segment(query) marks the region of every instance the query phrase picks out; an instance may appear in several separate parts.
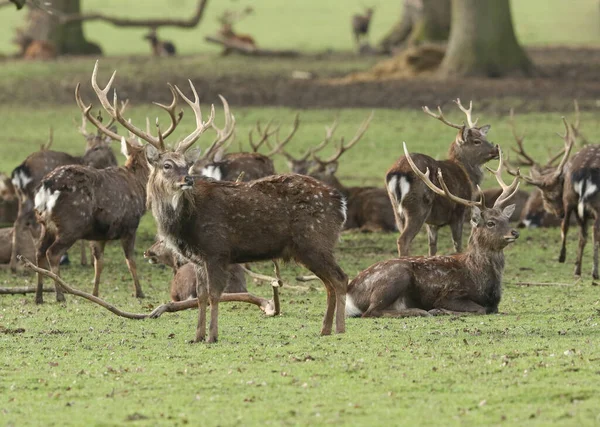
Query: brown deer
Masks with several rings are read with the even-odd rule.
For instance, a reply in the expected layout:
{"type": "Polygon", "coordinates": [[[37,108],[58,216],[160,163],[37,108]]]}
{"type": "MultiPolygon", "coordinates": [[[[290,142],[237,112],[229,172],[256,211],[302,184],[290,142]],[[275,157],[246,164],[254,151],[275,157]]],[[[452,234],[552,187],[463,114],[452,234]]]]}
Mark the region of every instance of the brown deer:
{"type": "Polygon", "coordinates": [[[19,203],[16,191],[9,176],[3,173],[0,173],[0,223],[5,224],[11,224],[16,220],[18,213],[18,207],[19,203]]]}
{"type": "MultiPolygon", "coordinates": [[[[456,252],[462,252],[462,232],[466,206],[455,202],[432,191],[416,176],[405,157],[401,157],[388,171],[385,179],[388,192],[394,211],[397,227],[401,234],[397,241],[399,256],[409,256],[411,242],[425,223],[427,227],[429,242],[429,255],[435,255],[437,251],[437,236],[439,227],[449,225],[451,229],[452,238],[456,252]]],[[[433,174],[432,180],[436,184],[438,169],[442,171],[451,193],[465,199],[471,199],[476,186],[480,184],[483,178],[482,165],[492,159],[498,158],[499,151],[498,146],[488,142],[487,135],[491,125],[476,127],[477,120],[473,121],[471,117],[472,109],[472,101],[468,109],[464,109],[459,99],[454,101],[467,117],[467,124],[457,125],[446,120],[439,105],[437,115],[431,112],[428,107],[423,107],[424,112],[447,125],[459,130],[450,147],[447,160],[438,161],[424,154],[413,154],[414,161],[422,169],[429,168],[433,174]]]]}
{"type": "Polygon", "coordinates": [[[13,245],[17,245],[15,252],[23,255],[28,259],[35,259],[36,249],[36,241],[39,237],[40,232],[40,228],[35,219],[33,208],[27,209],[27,218],[17,223],[17,226],[23,227],[15,233],[15,227],[0,228],[0,264],[10,266],[10,262],[13,251],[13,245]]]}
{"type": "Polygon", "coordinates": [[[151,45],[152,51],[153,56],[176,56],[176,50],[175,46],[171,41],[165,40],[159,40],[155,29],[151,29],[151,31],[142,38],[149,41],[151,45]]]}
{"type": "Polygon", "coordinates": [[[497,313],[502,291],[502,278],[505,262],[503,249],[518,238],[519,232],[510,228],[509,219],[513,212],[514,204],[503,208],[503,204],[509,200],[519,187],[518,177],[510,185],[506,185],[501,178],[502,166],[502,157],[500,152],[500,165],[496,171],[490,169],[503,189],[502,193],[491,208],[486,207],[482,195],[478,202],[451,194],[442,170],[438,168],[437,185],[430,178],[430,170],[427,166],[423,173],[409,154],[404,143],[405,157],[416,174],[425,185],[438,195],[458,204],[472,208],[472,230],[467,249],[464,253],[446,256],[402,257],[377,263],[362,272],[349,284],[346,308],[346,316],[376,317],[386,315],[401,317],[408,316],[427,316],[435,314],[458,313],[484,314],[497,313]]]}
{"type": "Polygon", "coordinates": [[[370,7],[365,9],[363,14],[357,14],[353,15],[351,20],[352,26],[352,30],[357,46],[361,46],[361,39],[367,39],[371,20],[374,12],[374,8],[370,7]]]}
{"type": "Polygon", "coordinates": [[[158,232],[170,248],[195,264],[199,276],[197,288],[199,314],[195,343],[206,339],[206,308],[209,301],[211,316],[208,342],[216,342],[218,335],[218,303],[226,285],[228,264],[280,258],[294,259],[304,265],[323,280],[327,291],[327,308],[320,334],[327,335],[331,333],[334,315],[336,320],[336,332],[340,333],[345,331],[344,305],[347,277],[335,261],[333,249],[340,235],[346,212],[343,197],[335,190],[309,177],[298,175],[277,175],[249,182],[229,182],[193,177],[187,173],[191,163],[185,156],[192,144],[210,127],[214,117],[214,107],[208,120],[203,122],[198,96],[190,81],[195,101],[190,100],[177,88],[178,93],[193,110],[196,118],[196,129],[182,141],[174,151],[167,151],[163,142],[151,139],[139,130],[132,132],[149,142],[146,154],[152,168],[148,186],[148,202],[158,225],[158,232]]]}
{"type": "MultiPolygon", "coordinates": [[[[114,121],[110,121],[105,128],[111,131],[111,135],[103,134],[100,130],[96,133],[87,132],[87,118],[83,114],[81,126],[77,130],[84,136],[86,143],[85,153],[79,157],[68,153],[50,150],[52,139],[52,131],[48,143],[42,146],[40,150],[31,154],[18,166],[12,171],[11,178],[19,199],[19,212],[14,226],[16,230],[24,230],[23,226],[19,222],[26,221],[30,213],[25,207],[34,208],[35,190],[46,175],[57,167],[67,165],[82,165],[100,169],[116,166],[117,161],[112,149],[111,142],[115,135],[114,121]]],[[[18,253],[14,251],[11,260],[11,270],[16,271],[18,253]]],[[[82,241],[81,256],[82,264],[87,264],[85,253],[85,248],[82,241]]],[[[125,110],[128,102],[124,102],[121,106],[121,113],[125,110]]],[[[16,251],[19,246],[13,243],[13,250],[16,251]]],[[[101,115],[94,119],[101,122],[101,115]]],[[[14,234],[16,240],[19,231],[14,234]]]]}
{"type": "MultiPolygon", "coordinates": [[[[523,228],[557,227],[561,225],[561,219],[555,215],[548,212],[544,209],[542,194],[542,191],[538,188],[534,188],[526,201],[520,216],[518,227],[523,228]]],[[[570,222],[572,226],[575,224],[575,219],[572,217],[570,222]]]]}
{"type": "MultiPolygon", "coordinates": [[[[82,239],[91,241],[95,269],[93,295],[98,296],[100,278],[103,267],[103,252],[107,241],[120,240],[134,284],[136,298],[145,297],[137,276],[134,250],[137,227],[145,211],[146,191],[149,169],[143,146],[131,136],[128,140],[121,136],[121,150],[128,160],[123,167],[112,167],[100,170],[80,165],[62,166],[47,174],[38,187],[35,197],[35,210],[42,229],[37,255],[38,266],[43,267],[49,264],[55,274],[59,273],[59,260],[63,253],[78,240],[82,239]]],[[[112,78],[106,90],[102,90],[97,83],[97,62],[92,75],[92,86],[106,111],[127,130],[131,131],[132,126],[122,115],[117,103],[112,106],[107,97],[112,78]]],[[[171,87],[173,98],[171,105],[156,104],[168,113],[171,120],[169,128],[163,132],[159,131],[156,141],[161,140],[171,134],[181,120],[182,114],[176,115],[177,99],[175,92],[171,87]]],[[[119,138],[118,134],[106,127],[90,113],[92,105],[86,106],[80,96],[80,87],[78,83],[75,93],[77,103],[88,120],[105,134],[113,139],[119,138]]],[[[42,275],[38,273],[38,284],[35,303],[42,303],[42,275]]],[[[64,301],[64,296],[60,287],[56,284],[57,301],[64,301]]],[[[144,134],[147,139],[152,137],[148,134],[144,134]]]]}
{"type": "MultiPolygon", "coordinates": [[[[545,209],[549,212],[562,218],[561,229],[562,240],[559,258],[559,262],[566,262],[566,239],[571,217],[574,213],[580,228],[579,241],[574,274],[580,276],[581,272],[583,253],[587,240],[587,224],[590,219],[594,219],[593,230],[593,244],[594,242],[592,277],[596,279],[600,278],[598,271],[598,252],[600,245],[600,197],[599,193],[600,185],[600,146],[591,144],[585,146],[569,160],[569,156],[575,141],[574,130],[563,117],[565,132],[563,138],[565,147],[559,164],[554,168],[548,168],[540,172],[532,167],[529,175],[521,177],[527,182],[541,189],[545,209]]],[[[521,176],[519,172],[509,169],[510,174],[521,176]]]]}
{"type": "MultiPolygon", "coordinates": [[[[279,126],[270,131],[270,123],[263,129],[258,121],[256,129],[261,139],[255,143],[253,139],[253,129],[249,134],[249,142],[253,152],[224,153],[225,146],[215,147],[213,143],[204,155],[195,162],[191,170],[191,174],[206,176],[217,180],[234,181],[243,173],[242,181],[249,181],[276,174],[272,158],[278,152],[294,137],[299,125],[299,116],[296,115],[291,131],[282,141],[279,137],[279,126]],[[270,152],[264,154],[258,153],[259,148],[274,134],[277,140],[275,147],[271,147],[270,152]]],[[[225,128],[233,131],[234,127],[226,123],[225,128]]],[[[231,137],[224,135],[221,139],[231,137]]],[[[224,106],[227,103],[223,98],[224,106]]],[[[229,111],[229,105],[226,110],[229,111]]]]}
{"type": "MultiPolygon", "coordinates": [[[[174,276],[171,282],[170,291],[171,300],[174,302],[183,301],[197,298],[197,279],[194,265],[185,260],[181,260],[170,250],[166,246],[163,241],[158,241],[144,252],[144,257],[148,259],[151,264],[163,264],[172,268],[174,276]]],[[[246,284],[245,271],[241,265],[237,264],[231,264],[228,269],[228,275],[227,284],[222,295],[221,302],[230,301],[245,302],[257,305],[266,315],[271,316],[276,314],[273,301],[255,296],[247,292],[246,284]]]]}

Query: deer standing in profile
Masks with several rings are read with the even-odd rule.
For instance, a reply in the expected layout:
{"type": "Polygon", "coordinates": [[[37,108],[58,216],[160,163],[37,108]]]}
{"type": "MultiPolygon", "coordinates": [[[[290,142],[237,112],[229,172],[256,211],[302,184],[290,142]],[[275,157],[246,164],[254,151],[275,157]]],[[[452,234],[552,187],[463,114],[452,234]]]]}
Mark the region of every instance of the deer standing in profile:
{"type": "Polygon", "coordinates": [[[374,12],[374,8],[370,7],[371,8],[365,8],[363,14],[357,14],[353,15],[351,20],[352,26],[352,30],[357,46],[361,46],[362,39],[367,39],[371,20],[374,12]]]}
{"type": "MultiPolygon", "coordinates": [[[[327,305],[321,335],[331,334],[335,314],[336,332],[341,333],[345,331],[344,311],[347,276],[335,261],[333,250],[341,231],[346,214],[345,203],[340,193],[310,177],[298,175],[277,175],[249,182],[229,182],[193,177],[187,173],[193,160],[185,157],[189,149],[204,132],[209,129],[214,118],[214,106],[207,121],[203,121],[198,96],[190,81],[195,101],[190,100],[177,88],[177,92],[193,110],[196,120],[196,129],[181,141],[174,151],[167,150],[162,140],[144,138],[148,143],[146,155],[151,166],[151,173],[148,184],[148,202],[157,223],[158,233],[175,252],[194,263],[198,274],[197,289],[199,312],[195,341],[216,342],[218,337],[218,304],[227,282],[229,264],[281,258],[294,259],[304,265],[322,280],[327,290],[327,305]],[[210,329],[206,338],[206,303],[210,303],[210,329]]],[[[146,137],[142,133],[133,131],[141,137],[146,137]]]]}
{"type": "MultiPolygon", "coordinates": [[[[25,229],[21,223],[27,221],[34,206],[35,190],[46,175],[59,166],[70,165],[81,165],[99,169],[116,166],[117,161],[112,149],[111,143],[114,139],[116,128],[113,127],[114,121],[110,121],[104,128],[110,131],[110,135],[99,130],[95,133],[87,131],[87,118],[82,114],[82,121],[78,129],[85,139],[86,147],[84,154],[80,156],[75,156],[64,152],[49,150],[52,143],[52,130],[48,143],[42,146],[40,150],[31,154],[18,166],[12,171],[11,178],[19,199],[19,211],[14,226],[15,230],[14,239],[21,239],[18,235],[20,231],[25,229]]],[[[13,242],[13,252],[10,263],[12,271],[16,271],[18,250],[19,245],[13,242]]],[[[87,264],[84,241],[82,242],[81,251],[81,259],[83,265],[87,264]]],[[[121,106],[121,113],[125,110],[128,102],[124,102],[121,106]]],[[[98,115],[95,120],[101,122],[102,118],[98,115]]]]}
{"type": "Polygon", "coordinates": [[[165,40],[160,40],[157,35],[156,29],[151,29],[149,33],[144,36],[144,39],[149,41],[151,45],[153,57],[154,56],[160,57],[165,56],[176,56],[176,50],[175,46],[171,41],[165,40]]]}
{"type": "Polygon", "coordinates": [[[593,218],[593,261],[592,276],[594,280],[600,278],[598,268],[598,255],[600,244],[600,145],[591,144],[585,146],[569,160],[569,156],[575,142],[575,129],[563,118],[566,133],[562,135],[564,142],[564,150],[559,164],[555,167],[549,167],[541,171],[531,168],[529,175],[521,176],[520,172],[508,169],[509,173],[520,176],[528,183],[537,187],[541,190],[544,207],[547,211],[561,218],[561,236],[562,240],[559,258],[559,262],[566,262],[566,239],[570,223],[571,216],[575,214],[580,230],[579,241],[574,274],[580,276],[581,272],[583,253],[587,240],[587,225],[589,220],[593,218]]]}
{"type": "MultiPolygon", "coordinates": [[[[437,251],[437,236],[439,227],[450,225],[455,252],[462,252],[462,231],[466,207],[434,192],[419,180],[405,157],[401,157],[387,172],[385,181],[396,219],[397,228],[401,233],[397,241],[399,256],[409,256],[411,242],[425,223],[427,227],[429,242],[429,255],[435,255],[437,251]]],[[[460,125],[454,124],[445,119],[439,106],[437,115],[431,112],[428,107],[423,107],[424,112],[447,125],[458,130],[456,137],[450,146],[447,160],[438,161],[424,154],[413,154],[414,162],[422,169],[429,168],[433,174],[432,180],[437,185],[437,171],[441,170],[451,193],[463,199],[471,200],[475,186],[480,184],[483,178],[481,166],[492,159],[498,158],[499,152],[498,146],[488,142],[487,135],[491,125],[476,127],[477,120],[472,121],[472,102],[469,109],[465,109],[458,98],[455,102],[466,115],[467,124],[460,125]]]]}
{"type": "Polygon", "coordinates": [[[510,228],[509,219],[514,209],[514,204],[501,208],[519,188],[518,177],[508,186],[502,179],[502,156],[499,152],[500,162],[497,170],[490,170],[495,176],[503,191],[491,208],[486,207],[482,193],[479,202],[459,197],[451,193],[442,170],[438,168],[436,184],[430,179],[430,169],[426,166],[424,173],[412,158],[404,144],[405,156],[410,166],[422,182],[436,194],[463,206],[472,208],[472,230],[467,249],[464,253],[446,256],[402,257],[377,263],[362,272],[349,284],[346,311],[347,316],[378,317],[384,315],[400,317],[409,316],[428,316],[433,314],[464,313],[484,314],[497,313],[502,291],[502,277],[505,264],[503,249],[518,238],[519,232],[510,228]]]}

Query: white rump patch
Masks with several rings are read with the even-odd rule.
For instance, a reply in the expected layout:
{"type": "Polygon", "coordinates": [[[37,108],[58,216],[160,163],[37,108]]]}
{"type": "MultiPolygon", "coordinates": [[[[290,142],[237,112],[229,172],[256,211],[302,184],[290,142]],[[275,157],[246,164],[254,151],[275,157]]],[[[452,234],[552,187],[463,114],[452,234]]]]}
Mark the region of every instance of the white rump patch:
{"type": "Polygon", "coordinates": [[[347,293],[346,298],[345,313],[346,317],[357,317],[363,314],[363,313],[355,304],[351,295],[347,293]]]}
{"type": "Polygon", "coordinates": [[[15,174],[15,176],[12,180],[13,186],[22,190],[32,181],[32,178],[25,173],[24,171],[20,170],[15,174]]]}
{"type": "Polygon", "coordinates": [[[405,176],[401,176],[398,180],[397,174],[390,179],[388,183],[388,192],[393,196],[395,201],[397,205],[397,210],[400,215],[402,212],[402,202],[410,190],[410,184],[408,180],[405,176]],[[398,190],[400,194],[400,199],[397,198],[398,194],[398,190]]]}
{"type": "Polygon", "coordinates": [[[395,200],[396,198],[396,188],[398,180],[397,175],[394,175],[387,184],[388,193],[394,197],[395,200]]]}
{"type": "Polygon", "coordinates": [[[345,197],[342,196],[341,199],[341,206],[340,210],[343,217],[343,223],[344,225],[347,219],[347,202],[345,198],[345,197]]]}
{"type": "Polygon", "coordinates": [[[209,166],[204,167],[201,172],[201,175],[204,176],[212,178],[219,181],[222,179],[222,172],[220,166],[209,165],[209,166]]]}
{"type": "Polygon", "coordinates": [[[51,190],[46,188],[42,186],[35,196],[34,202],[35,206],[35,210],[42,213],[50,214],[55,206],[60,195],[60,191],[51,192],[51,190]]]}
{"type": "Polygon", "coordinates": [[[583,219],[585,212],[585,202],[593,195],[598,192],[598,186],[589,178],[584,181],[575,182],[573,186],[574,190],[579,196],[578,208],[577,209],[579,218],[583,219]]]}

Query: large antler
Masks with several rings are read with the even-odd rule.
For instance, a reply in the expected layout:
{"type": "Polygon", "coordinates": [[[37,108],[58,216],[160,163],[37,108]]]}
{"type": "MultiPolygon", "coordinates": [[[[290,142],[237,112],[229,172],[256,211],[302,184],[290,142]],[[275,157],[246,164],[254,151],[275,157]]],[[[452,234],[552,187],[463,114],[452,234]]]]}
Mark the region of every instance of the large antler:
{"type": "MultiPolygon", "coordinates": [[[[87,137],[89,135],[86,130],[86,125],[88,120],[100,131],[115,141],[121,141],[122,136],[110,130],[110,126],[107,126],[102,123],[102,119],[100,113],[96,118],[91,112],[93,106],[90,103],[87,107],[81,98],[80,87],[80,83],[77,83],[75,90],[75,96],[77,104],[82,112],[82,123],[81,128],[79,128],[80,133],[87,137]]],[[[127,104],[127,101],[122,103],[121,112],[123,112],[127,104]]],[[[111,119],[111,125],[115,122],[111,119]]]]}
{"type": "MultiPolygon", "coordinates": [[[[427,106],[423,106],[422,109],[425,113],[447,125],[453,128],[458,129],[462,129],[463,125],[456,124],[449,121],[443,116],[442,110],[440,106],[437,107],[438,113],[437,115],[430,110],[427,106]]],[[[463,107],[459,98],[453,101],[465,114],[467,118],[467,123],[470,129],[477,125],[478,119],[473,122],[471,117],[472,111],[472,101],[470,101],[469,109],[466,109],[463,107]]]]}
{"type": "Polygon", "coordinates": [[[428,167],[425,172],[420,171],[409,154],[405,141],[403,145],[405,156],[414,173],[423,181],[423,183],[435,193],[448,199],[453,202],[467,206],[473,207],[477,207],[482,210],[485,208],[485,203],[483,193],[478,185],[477,188],[480,195],[480,200],[476,201],[465,199],[451,194],[444,180],[441,169],[438,169],[437,179],[442,187],[441,189],[433,183],[430,178],[430,171],[428,167]]]}
{"type": "Polygon", "coordinates": [[[499,162],[498,167],[495,171],[486,165],[487,170],[491,172],[495,177],[498,183],[502,189],[502,193],[500,195],[496,200],[493,207],[501,207],[503,203],[515,195],[518,190],[520,184],[519,180],[520,178],[518,175],[509,186],[504,181],[502,177],[502,173],[504,160],[501,149],[499,147],[499,162]]]}
{"type": "MultiPolygon", "coordinates": [[[[196,129],[179,143],[176,151],[180,153],[185,153],[198,138],[210,127],[211,127],[214,120],[215,112],[214,105],[211,105],[211,112],[207,121],[203,123],[201,110],[198,95],[194,86],[190,79],[188,81],[194,95],[194,101],[192,101],[184,95],[180,89],[175,85],[177,92],[192,109],[196,119],[196,129]]],[[[224,104],[224,108],[227,108],[226,115],[226,120],[229,115],[228,106],[226,102],[224,104]]],[[[210,148],[211,149],[218,143],[220,138],[218,137],[210,148]]],[[[222,102],[224,99],[222,96],[221,98],[222,102]]]]}
{"type": "MultiPolygon", "coordinates": [[[[338,124],[338,117],[336,116],[331,126],[325,126],[326,134],[325,138],[316,146],[307,149],[305,153],[301,156],[297,158],[294,157],[282,148],[278,151],[290,161],[293,162],[301,162],[305,161],[312,155],[320,151],[325,147],[326,147],[331,140],[334,133],[337,128],[338,124]]],[[[269,145],[268,140],[266,145],[269,145]]]]}
{"type": "Polygon", "coordinates": [[[165,105],[158,103],[153,103],[165,110],[169,115],[171,122],[169,127],[165,132],[161,132],[157,122],[158,135],[155,137],[148,132],[145,132],[135,126],[129,121],[125,119],[118,108],[118,99],[116,90],[114,90],[113,103],[112,105],[108,99],[108,95],[116,75],[116,70],[114,71],[105,88],[101,89],[97,83],[98,61],[96,61],[91,80],[92,86],[97,95],[100,102],[105,110],[126,129],[134,135],[146,141],[161,151],[165,151],[164,139],[172,133],[180,122],[183,115],[182,111],[178,114],[176,113],[177,105],[177,96],[172,86],[169,83],[169,88],[173,96],[173,100],[170,105],[165,105]]]}
{"type": "Polygon", "coordinates": [[[282,140],[280,140],[279,135],[280,126],[277,127],[275,131],[275,136],[278,143],[273,147],[269,153],[265,154],[267,157],[271,157],[281,151],[286,144],[292,139],[296,132],[299,126],[299,115],[298,112],[295,116],[290,133],[282,140]]]}
{"type": "Polygon", "coordinates": [[[365,121],[361,124],[354,137],[349,141],[347,145],[344,144],[344,138],[342,137],[339,144],[336,154],[332,157],[326,160],[321,159],[313,153],[313,157],[321,166],[325,166],[332,163],[336,162],[341,156],[345,152],[354,146],[362,137],[368,128],[372,119],[374,115],[374,111],[372,111],[365,121]]]}
{"type": "MultiPolygon", "coordinates": [[[[235,128],[235,117],[231,114],[229,105],[226,99],[222,95],[218,95],[223,105],[225,120],[224,127],[220,129],[214,124],[214,120],[211,121],[211,125],[217,135],[215,139],[205,152],[203,158],[213,159],[218,151],[225,148],[225,143],[230,139],[234,132],[235,128]]],[[[214,107],[213,109],[213,115],[214,113],[214,107]]]]}
{"type": "Polygon", "coordinates": [[[477,125],[478,119],[477,119],[473,122],[471,117],[472,111],[472,107],[473,105],[471,100],[469,104],[469,109],[466,109],[463,107],[459,98],[453,101],[456,103],[463,113],[465,113],[467,119],[467,123],[469,127],[469,128],[473,128],[477,125]]]}
{"type": "Polygon", "coordinates": [[[270,130],[272,123],[272,119],[270,119],[263,131],[260,121],[257,121],[255,129],[251,129],[248,134],[249,142],[253,152],[258,152],[259,148],[267,141],[267,139],[278,131],[279,127],[271,131],[270,130]],[[254,144],[253,135],[255,130],[260,138],[258,142],[254,144]]]}

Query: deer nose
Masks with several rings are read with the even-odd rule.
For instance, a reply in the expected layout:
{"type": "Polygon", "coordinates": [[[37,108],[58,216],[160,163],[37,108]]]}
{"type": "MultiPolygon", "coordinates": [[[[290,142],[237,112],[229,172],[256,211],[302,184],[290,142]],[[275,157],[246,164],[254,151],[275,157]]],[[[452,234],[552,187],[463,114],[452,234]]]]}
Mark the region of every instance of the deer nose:
{"type": "Polygon", "coordinates": [[[511,229],[511,234],[515,239],[519,237],[520,234],[519,231],[513,229],[512,231],[511,229]]]}
{"type": "Polygon", "coordinates": [[[186,175],[183,180],[185,185],[193,186],[194,182],[194,180],[190,175],[186,175]]]}

